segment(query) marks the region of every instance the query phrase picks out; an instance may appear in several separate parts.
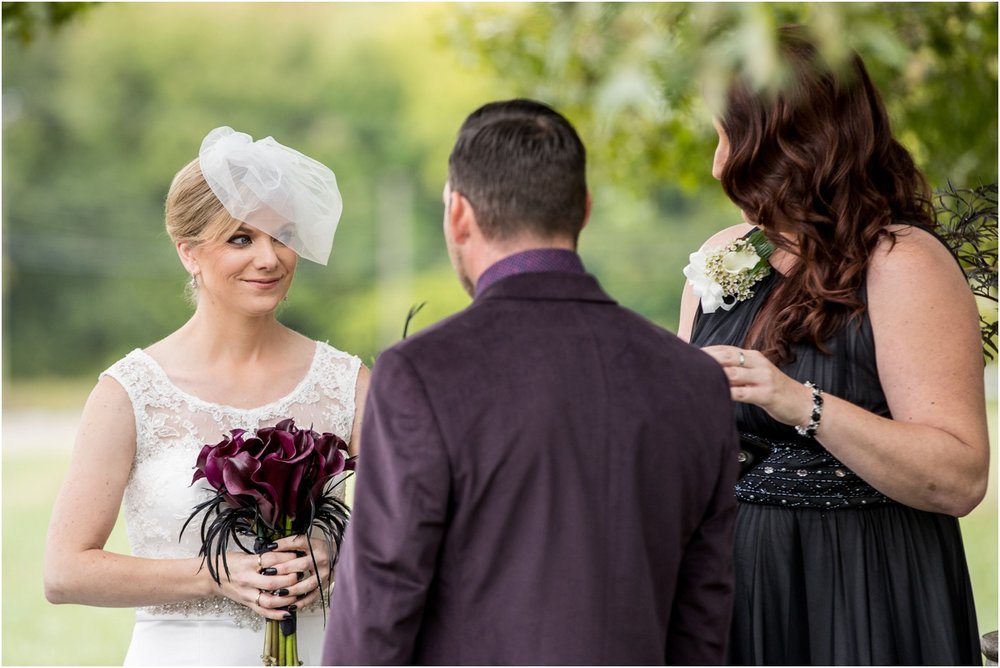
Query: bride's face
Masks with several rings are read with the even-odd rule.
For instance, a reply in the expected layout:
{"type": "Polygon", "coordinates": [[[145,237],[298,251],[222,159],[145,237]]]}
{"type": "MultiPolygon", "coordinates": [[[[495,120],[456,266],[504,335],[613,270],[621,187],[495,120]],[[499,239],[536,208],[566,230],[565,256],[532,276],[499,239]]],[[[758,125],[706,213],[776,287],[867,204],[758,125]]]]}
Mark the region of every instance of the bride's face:
{"type": "Polygon", "coordinates": [[[207,299],[212,304],[238,310],[249,315],[261,315],[272,313],[288,293],[297,263],[298,255],[280,241],[246,224],[242,225],[225,238],[200,245],[191,251],[192,258],[196,261],[198,272],[199,302],[207,299]]]}

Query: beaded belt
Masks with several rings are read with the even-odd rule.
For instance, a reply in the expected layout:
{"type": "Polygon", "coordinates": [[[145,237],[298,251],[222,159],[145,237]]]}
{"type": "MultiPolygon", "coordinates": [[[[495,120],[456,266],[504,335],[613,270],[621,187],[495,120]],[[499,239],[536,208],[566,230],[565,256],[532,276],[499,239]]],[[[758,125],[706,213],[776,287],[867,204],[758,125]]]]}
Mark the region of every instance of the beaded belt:
{"type": "Polygon", "coordinates": [[[769,451],[760,462],[741,477],[735,488],[737,498],[740,502],[791,507],[828,509],[877,505],[891,501],[872,487],[814,441],[807,443],[776,441],[754,437],[759,441],[766,441],[769,451]]]}
{"type": "MultiPolygon", "coordinates": [[[[193,621],[215,619],[229,619],[237,627],[258,631],[264,628],[264,618],[249,608],[225,597],[211,597],[174,603],[140,607],[136,608],[138,619],[164,619],[185,618],[193,621]]],[[[300,615],[313,613],[321,611],[320,603],[316,602],[299,611],[300,615]]]]}

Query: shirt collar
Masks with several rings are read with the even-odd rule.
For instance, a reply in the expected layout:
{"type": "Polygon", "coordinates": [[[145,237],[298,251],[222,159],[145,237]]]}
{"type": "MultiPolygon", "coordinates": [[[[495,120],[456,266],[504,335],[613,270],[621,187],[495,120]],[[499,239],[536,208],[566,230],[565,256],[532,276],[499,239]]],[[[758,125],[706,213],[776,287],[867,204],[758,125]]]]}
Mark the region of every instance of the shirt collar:
{"type": "Polygon", "coordinates": [[[581,274],[586,273],[583,264],[578,254],[572,250],[556,248],[539,248],[519,252],[499,260],[484,271],[479,278],[476,285],[475,293],[477,297],[487,288],[502,279],[511,276],[524,273],[553,272],[564,272],[581,274]]]}

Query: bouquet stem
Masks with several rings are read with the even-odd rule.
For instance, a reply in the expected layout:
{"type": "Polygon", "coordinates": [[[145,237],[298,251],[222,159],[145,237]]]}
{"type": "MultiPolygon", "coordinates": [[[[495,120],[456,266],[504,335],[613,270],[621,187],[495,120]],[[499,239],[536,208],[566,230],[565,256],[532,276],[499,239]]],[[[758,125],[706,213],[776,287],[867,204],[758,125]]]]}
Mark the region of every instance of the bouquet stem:
{"type": "MultiPolygon", "coordinates": [[[[298,657],[295,612],[289,612],[290,617],[285,620],[266,620],[265,627],[264,649],[262,654],[263,666],[297,666],[301,665],[298,657]]],[[[280,530],[270,531],[265,527],[258,528],[260,537],[269,541],[288,536],[293,534],[292,520],[286,517],[282,523],[280,530]]]]}
{"type": "Polygon", "coordinates": [[[265,639],[262,657],[264,665],[274,665],[270,660],[273,655],[272,649],[275,645],[275,637],[276,625],[269,621],[265,622],[265,639]]]}

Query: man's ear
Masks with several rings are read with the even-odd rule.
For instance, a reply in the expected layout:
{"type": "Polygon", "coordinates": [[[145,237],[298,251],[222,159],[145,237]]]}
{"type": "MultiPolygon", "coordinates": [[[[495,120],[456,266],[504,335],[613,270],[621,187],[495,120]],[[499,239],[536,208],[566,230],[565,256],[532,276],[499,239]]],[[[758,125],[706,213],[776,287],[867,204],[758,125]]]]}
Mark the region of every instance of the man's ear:
{"type": "Polygon", "coordinates": [[[590,217],[592,209],[592,197],[590,191],[588,190],[586,198],[586,202],[585,213],[581,230],[586,227],[589,222],[590,217]]]}
{"type": "Polygon", "coordinates": [[[468,240],[477,224],[475,213],[469,201],[460,193],[452,191],[450,195],[450,200],[448,210],[448,224],[451,237],[455,243],[462,244],[468,240]]]}
{"type": "Polygon", "coordinates": [[[177,241],[175,245],[179,258],[187,273],[191,275],[197,275],[200,271],[197,259],[193,256],[194,245],[187,241],[177,241]]]}

